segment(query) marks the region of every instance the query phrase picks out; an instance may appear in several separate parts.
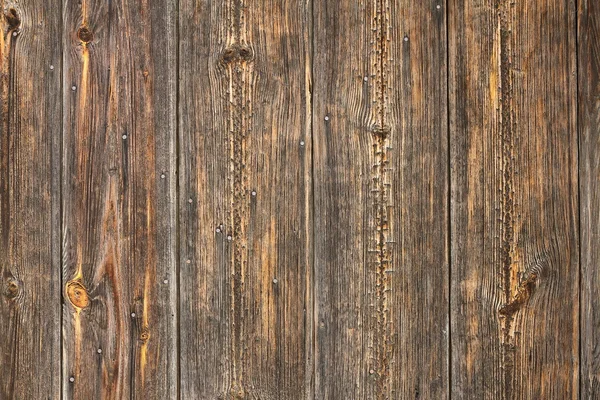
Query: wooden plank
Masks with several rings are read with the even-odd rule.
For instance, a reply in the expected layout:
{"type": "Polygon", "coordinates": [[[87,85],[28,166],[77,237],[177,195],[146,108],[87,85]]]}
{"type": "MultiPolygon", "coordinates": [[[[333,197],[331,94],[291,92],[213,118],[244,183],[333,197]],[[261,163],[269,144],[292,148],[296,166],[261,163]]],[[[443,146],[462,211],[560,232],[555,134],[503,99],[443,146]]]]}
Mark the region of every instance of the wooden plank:
{"type": "Polygon", "coordinates": [[[578,104],[579,149],[580,209],[581,293],[581,399],[594,399],[600,397],[600,354],[597,349],[600,338],[600,313],[596,307],[600,285],[600,271],[598,267],[600,263],[600,209],[599,205],[600,195],[598,152],[600,147],[600,5],[597,1],[582,0],[578,3],[578,64],[579,68],[578,75],[579,83],[578,104]]]}
{"type": "Polygon", "coordinates": [[[58,398],[60,393],[60,241],[59,196],[61,116],[61,46],[56,44],[61,29],[60,0],[32,0],[25,2],[1,1],[0,30],[0,334],[0,399],[43,399],[58,398]]]}
{"type": "Polygon", "coordinates": [[[426,398],[443,399],[448,397],[448,282],[449,238],[448,175],[445,5],[443,1],[371,0],[360,3],[345,1],[314,3],[315,46],[314,75],[315,290],[316,294],[316,399],[426,398]]]}
{"type": "Polygon", "coordinates": [[[517,1],[450,0],[449,5],[450,96],[452,240],[451,252],[452,398],[503,399],[578,399],[578,239],[575,20],[574,2],[565,0],[517,1]]]}
{"type": "Polygon", "coordinates": [[[181,398],[303,398],[308,390],[305,361],[310,355],[311,314],[310,199],[310,126],[308,36],[309,3],[299,1],[281,0],[206,2],[180,0],[180,148],[181,378],[181,398]]]}
{"type": "Polygon", "coordinates": [[[64,85],[63,206],[64,242],[64,347],[63,394],[65,398],[91,399],[104,398],[170,399],[177,397],[177,310],[176,237],[176,74],[177,69],[175,16],[176,4],[170,0],[147,2],[66,0],[64,7],[64,85]]]}

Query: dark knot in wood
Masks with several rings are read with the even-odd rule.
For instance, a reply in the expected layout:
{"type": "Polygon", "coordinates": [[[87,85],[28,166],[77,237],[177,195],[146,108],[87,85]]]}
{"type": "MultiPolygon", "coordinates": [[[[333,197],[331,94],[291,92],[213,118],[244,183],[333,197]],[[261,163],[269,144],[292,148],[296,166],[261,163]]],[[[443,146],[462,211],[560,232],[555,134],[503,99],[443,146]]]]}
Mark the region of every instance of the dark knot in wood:
{"type": "Polygon", "coordinates": [[[391,131],[390,127],[386,126],[376,125],[371,128],[372,135],[377,139],[382,140],[388,139],[387,138],[391,131]]]}
{"type": "Polygon", "coordinates": [[[139,336],[139,340],[142,342],[146,342],[149,340],[150,336],[149,330],[147,328],[143,330],[142,331],[139,336]]]}
{"type": "Polygon", "coordinates": [[[530,273],[528,277],[520,283],[517,289],[516,293],[511,301],[501,306],[499,310],[499,314],[504,317],[510,318],[526,304],[534,292],[538,276],[536,272],[530,273]]]}
{"type": "Polygon", "coordinates": [[[247,45],[234,44],[224,49],[221,55],[221,61],[225,64],[227,64],[238,61],[243,62],[247,62],[251,61],[254,57],[253,51],[251,47],[247,45]]]}
{"type": "Polygon", "coordinates": [[[7,10],[6,10],[4,14],[6,21],[7,21],[9,30],[13,30],[18,29],[21,23],[21,21],[20,17],[18,13],[15,8],[11,8],[7,10]]]}
{"type": "Polygon", "coordinates": [[[88,43],[92,41],[93,39],[93,34],[86,26],[82,27],[78,30],[78,38],[84,43],[88,43]]]}
{"type": "Polygon", "coordinates": [[[20,285],[21,286],[17,280],[13,278],[9,278],[5,283],[4,294],[8,299],[16,299],[21,291],[20,285]]]}

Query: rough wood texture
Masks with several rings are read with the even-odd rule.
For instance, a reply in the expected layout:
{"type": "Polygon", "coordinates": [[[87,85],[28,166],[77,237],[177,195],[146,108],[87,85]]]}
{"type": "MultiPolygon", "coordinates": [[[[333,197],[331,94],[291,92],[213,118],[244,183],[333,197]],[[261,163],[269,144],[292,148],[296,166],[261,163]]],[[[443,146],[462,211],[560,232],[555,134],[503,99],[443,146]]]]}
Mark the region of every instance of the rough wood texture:
{"type": "Polygon", "coordinates": [[[310,354],[311,313],[310,200],[310,122],[308,45],[308,3],[285,0],[202,2],[182,0],[180,4],[180,134],[180,256],[181,397],[190,399],[243,398],[303,398],[310,389],[305,363],[310,354]]]}
{"type": "Polygon", "coordinates": [[[448,380],[448,199],[446,52],[445,4],[438,1],[373,0],[359,3],[343,1],[314,3],[314,157],[316,322],[316,399],[343,399],[448,398],[448,380]]]}
{"type": "Polygon", "coordinates": [[[170,0],[149,2],[66,0],[64,6],[64,66],[63,225],[64,229],[63,258],[64,307],[63,312],[64,346],[63,394],[65,398],[86,399],[111,399],[134,398],[146,399],[175,398],[178,390],[177,363],[175,236],[175,191],[177,179],[175,159],[176,109],[176,5],[170,0]]]}
{"type": "Polygon", "coordinates": [[[514,1],[450,0],[449,5],[449,47],[452,202],[451,314],[452,328],[452,398],[503,399],[578,399],[578,241],[575,16],[574,3],[566,0],[514,1]]]}
{"type": "Polygon", "coordinates": [[[59,198],[61,110],[61,46],[56,44],[56,38],[60,36],[60,0],[32,0],[25,2],[0,1],[0,135],[0,399],[47,399],[60,397],[60,274],[59,270],[60,244],[59,198]]]}
{"type": "Polygon", "coordinates": [[[600,311],[597,306],[600,293],[600,184],[598,179],[600,172],[599,154],[600,148],[600,3],[592,0],[582,0],[578,2],[579,11],[578,51],[579,63],[579,91],[578,95],[579,113],[578,123],[580,144],[579,153],[580,176],[581,275],[581,399],[593,399],[600,398],[600,348],[598,344],[600,340],[600,311]]]}
{"type": "Polygon", "coordinates": [[[323,400],[382,399],[567,400],[600,398],[600,312],[596,311],[600,289],[600,99],[600,4],[593,0],[0,0],[0,400],[9,399],[312,399],[323,400]]]}

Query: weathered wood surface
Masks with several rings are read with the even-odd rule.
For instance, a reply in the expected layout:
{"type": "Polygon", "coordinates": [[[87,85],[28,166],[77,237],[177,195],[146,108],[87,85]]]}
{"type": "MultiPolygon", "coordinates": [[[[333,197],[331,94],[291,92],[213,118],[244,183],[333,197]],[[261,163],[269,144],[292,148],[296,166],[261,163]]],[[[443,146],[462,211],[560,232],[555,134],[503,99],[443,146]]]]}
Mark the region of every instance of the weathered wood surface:
{"type": "Polygon", "coordinates": [[[176,4],[169,0],[149,2],[66,0],[64,4],[64,119],[62,199],[63,209],[63,332],[63,394],[65,398],[84,399],[108,398],[170,399],[177,397],[177,299],[175,193],[177,179],[175,159],[176,115],[176,4]]]}
{"type": "Polygon", "coordinates": [[[561,0],[535,1],[513,1],[451,0],[449,4],[449,90],[452,193],[451,303],[452,373],[451,392],[454,398],[503,399],[578,399],[578,320],[579,296],[576,95],[576,35],[574,2],[561,0]]]}
{"type": "Polygon", "coordinates": [[[600,6],[592,0],[251,0],[199,1],[191,0],[0,0],[0,399],[594,399],[600,396],[600,317],[596,305],[600,287],[599,127],[600,6]]]}
{"type": "Polygon", "coordinates": [[[310,389],[310,365],[312,312],[311,300],[312,266],[310,248],[310,137],[308,3],[286,0],[202,2],[183,0],[180,4],[180,59],[179,114],[180,182],[179,205],[180,237],[180,287],[181,397],[190,399],[243,398],[269,399],[305,397],[310,389]]]}
{"type": "Polygon", "coordinates": [[[315,365],[316,399],[447,398],[448,390],[448,201],[446,54],[445,9],[436,1],[375,0],[360,3],[340,1],[314,3],[314,163],[314,206],[316,358],[315,365]]]}
{"type": "Polygon", "coordinates": [[[61,334],[60,327],[61,310],[60,239],[60,179],[61,85],[61,61],[60,28],[60,0],[32,0],[25,2],[1,2],[0,35],[0,399],[52,399],[60,397],[61,334]]]}
{"type": "Polygon", "coordinates": [[[600,3],[592,0],[580,0],[578,4],[578,21],[579,91],[578,96],[579,112],[578,116],[579,136],[580,193],[581,273],[581,399],[593,399],[600,398],[600,336],[600,311],[598,305],[600,294],[600,183],[598,178],[600,174],[600,9],[600,3]]]}

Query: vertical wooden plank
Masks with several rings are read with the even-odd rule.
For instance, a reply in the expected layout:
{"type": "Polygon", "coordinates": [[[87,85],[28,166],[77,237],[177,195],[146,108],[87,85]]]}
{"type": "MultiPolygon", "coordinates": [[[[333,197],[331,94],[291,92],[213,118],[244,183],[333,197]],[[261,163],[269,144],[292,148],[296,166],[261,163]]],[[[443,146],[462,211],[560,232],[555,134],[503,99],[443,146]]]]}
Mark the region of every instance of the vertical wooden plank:
{"type": "Polygon", "coordinates": [[[64,61],[64,127],[63,160],[64,288],[65,303],[63,311],[64,353],[63,394],[65,398],[89,399],[104,398],[172,399],[178,395],[177,357],[175,240],[176,236],[175,191],[177,182],[175,149],[176,127],[176,3],[170,0],[131,2],[125,1],[65,0],[64,61]]]}
{"type": "Polygon", "coordinates": [[[310,69],[307,46],[310,42],[307,24],[309,3],[296,0],[281,0],[206,2],[180,0],[180,158],[181,380],[183,398],[303,398],[306,394],[305,357],[309,357],[310,341],[304,334],[311,331],[310,194],[310,69]]]}
{"type": "Polygon", "coordinates": [[[180,4],[180,158],[181,370],[182,398],[303,398],[306,394],[305,357],[309,357],[305,334],[311,330],[310,283],[310,158],[309,89],[310,67],[306,49],[309,43],[307,24],[309,4],[303,1],[281,0],[206,2],[182,0],[180,4]]]}
{"type": "Polygon", "coordinates": [[[527,1],[450,0],[449,17],[452,214],[452,299],[452,393],[455,398],[499,399],[578,399],[578,226],[575,33],[575,5],[569,0],[527,1]]]}
{"type": "Polygon", "coordinates": [[[600,338],[600,313],[597,308],[597,301],[600,290],[600,272],[598,266],[600,262],[600,186],[598,179],[600,168],[598,161],[598,152],[600,148],[600,5],[597,1],[581,0],[578,4],[578,39],[578,77],[579,81],[578,106],[579,113],[578,120],[580,145],[579,150],[580,205],[581,259],[581,387],[581,399],[595,399],[600,397],[600,356],[597,345],[600,338]]]}
{"type": "Polygon", "coordinates": [[[46,399],[60,397],[60,218],[60,188],[58,179],[60,175],[61,89],[60,0],[33,0],[29,1],[2,1],[0,20],[0,368],[0,399],[46,399]]]}
{"type": "Polygon", "coordinates": [[[442,399],[448,397],[448,268],[449,240],[446,60],[446,36],[445,5],[443,1],[373,0],[361,1],[314,2],[314,148],[316,339],[316,399],[368,399],[421,398],[442,399]]]}

